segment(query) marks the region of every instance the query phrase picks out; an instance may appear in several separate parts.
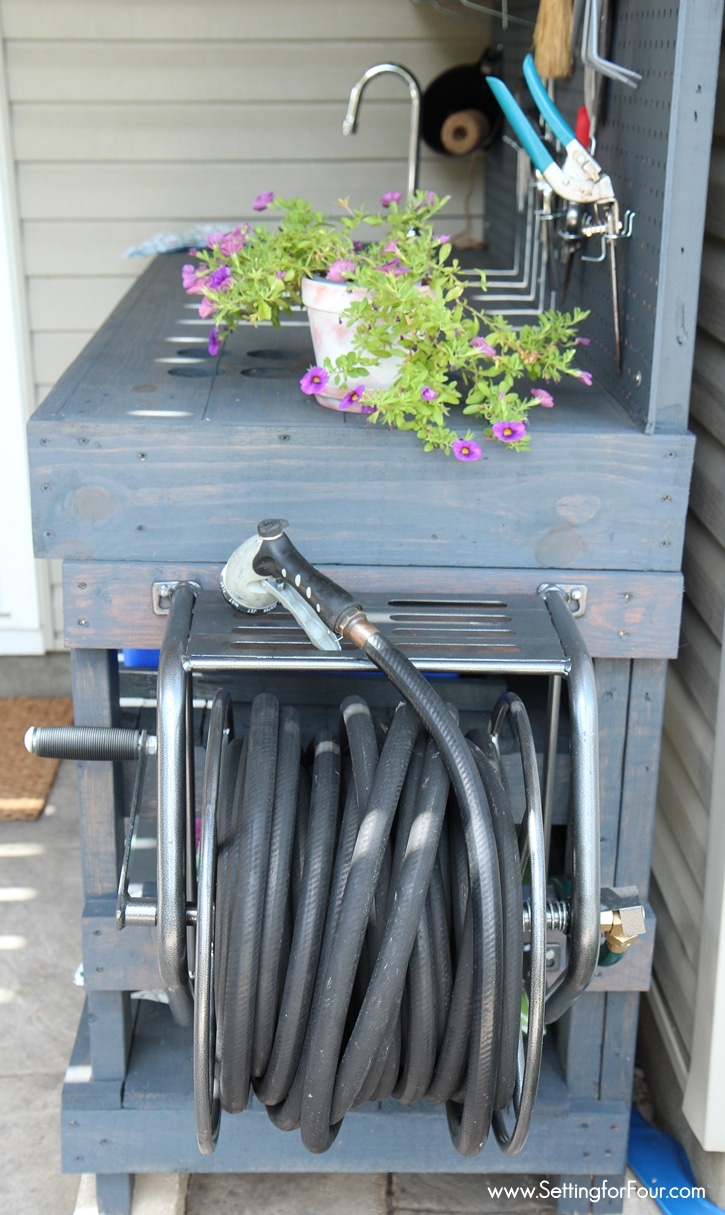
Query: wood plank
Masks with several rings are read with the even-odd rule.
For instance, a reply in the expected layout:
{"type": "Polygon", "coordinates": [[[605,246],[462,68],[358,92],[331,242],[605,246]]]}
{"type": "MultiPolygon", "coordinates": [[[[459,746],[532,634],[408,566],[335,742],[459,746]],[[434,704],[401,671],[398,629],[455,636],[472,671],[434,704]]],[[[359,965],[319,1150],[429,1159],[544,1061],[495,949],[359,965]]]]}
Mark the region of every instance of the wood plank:
{"type": "MultiPolygon", "coordinates": [[[[432,39],[369,37],[353,40],[346,38],[308,38],[310,51],[316,52],[314,71],[309,70],[309,54],[304,53],[300,42],[282,26],[270,26],[267,40],[198,37],[191,56],[188,44],[173,39],[159,42],[123,40],[93,42],[63,41],[61,55],[55,41],[6,41],[8,91],[11,102],[125,102],[132,96],[136,102],[189,102],[192,74],[194,98],[199,105],[226,101],[275,102],[284,97],[289,103],[337,99],[345,105],[352,86],[369,65],[389,61],[404,63],[423,85],[457,62],[473,59],[467,35],[456,26],[457,36],[444,42],[432,39]]],[[[369,96],[393,101],[407,94],[404,81],[387,74],[373,83],[369,96]]]]}
{"type": "Polygon", "coordinates": [[[683,571],[688,600],[694,605],[705,623],[722,646],[723,639],[723,610],[725,603],[725,550],[699,520],[694,512],[690,511],[686,525],[683,558],[683,571]]]}
{"type": "Polygon", "coordinates": [[[670,664],[665,705],[663,745],[674,750],[677,754],[703,805],[707,806],[710,802],[715,741],[714,726],[703,713],[699,705],[681,679],[677,664],[670,664]]]}
{"type": "Polygon", "coordinates": [[[678,657],[678,672],[684,683],[709,720],[714,721],[717,714],[719,673],[722,659],[721,648],[715,638],[691,604],[687,600],[683,603],[681,633],[681,645],[678,657]]]}
{"type": "MultiPolygon", "coordinates": [[[[123,800],[122,775],[119,766],[109,762],[85,761],[78,764],[78,779],[81,849],[85,898],[97,896],[115,896],[123,847],[123,800]]],[[[109,726],[117,724],[118,704],[117,656],[111,650],[74,650],[71,663],[75,725],[109,726]]]]}
{"type": "Polygon", "coordinates": [[[609,993],[606,998],[605,1025],[602,1049],[600,1100],[631,1101],[639,1009],[639,996],[634,993],[609,993]]]}
{"type": "MultiPolygon", "coordinates": [[[[228,214],[246,222],[256,219],[250,204],[261,189],[270,189],[279,197],[302,195],[321,210],[332,213],[336,201],[344,191],[354,205],[375,208],[386,189],[404,187],[407,169],[406,148],[401,146],[394,159],[383,163],[357,158],[355,145],[349,140],[344,161],[314,162],[264,162],[248,160],[241,164],[230,161],[214,165],[214,192],[209,191],[208,172],[190,172],[187,162],[162,164],[138,162],[120,172],[114,162],[21,164],[18,168],[18,196],[22,220],[150,220],[164,214],[172,231],[177,224],[208,223],[228,214]]],[[[470,166],[461,158],[440,158],[431,163],[425,185],[440,195],[451,195],[450,212],[454,218],[465,214],[464,199],[469,187],[470,166]]],[[[474,214],[480,214],[480,207],[474,207],[474,214]]]]}
{"type": "Polygon", "coordinates": [[[667,820],[682,856],[689,867],[697,885],[702,891],[704,887],[709,819],[707,807],[701,803],[678,757],[670,750],[663,752],[661,763],[658,796],[658,814],[667,820]]]}
{"type": "MultiPolygon", "coordinates": [[[[64,599],[66,607],[66,644],[76,648],[102,644],[114,647],[158,648],[163,640],[165,617],[153,614],[151,586],[155,581],[192,579],[206,589],[217,588],[222,563],[157,563],[64,562],[64,599]]],[[[587,611],[577,622],[590,652],[596,657],[626,659],[634,656],[663,657],[673,653],[677,643],[681,583],[677,575],[631,575],[587,570],[580,575],[588,590],[587,611]]],[[[334,566],[322,563],[329,576],[356,593],[379,590],[423,594],[441,590],[445,593],[481,594],[495,588],[501,593],[535,594],[542,582],[571,582],[571,572],[559,569],[520,570],[452,567],[443,574],[440,567],[402,567],[334,566]]]]}
{"type": "Polygon", "coordinates": [[[598,697],[600,792],[600,861],[602,885],[614,885],[620,818],[624,754],[631,668],[631,664],[615,660],[596,660],[595,669],[598,697]]]}
{"type": "Polygon", "coordinates": [[[603,993],[588,991],[583,994],[555,1025],[556,1042],[570,1099],[574,1101],[598,1101],[599,1095],[601,1046],[604,1026],[606,998],[603,993]]]}
{"type": "MultiPolygon", "coordinates": [[[[463,25],[425,5],[390,4],[390,0],[367,0],[360,6],[344,6],[325,0],[313,0],[301,7],[295,0],[269,0],[263,7],[241,6],[234,0],[217,0],[212,9],[202,0],[186,0],[173,15],[173,40],[198,46],[201,32],[208,39],[252,40],[274,37],[276,31],[284,30],[287,37],[302,41],[338,38],[354,41],[374,37],[413,37],[465,43],[470,57],[470,38],[477,42],[476,27],[483,33],[481,20],[463,25]]],[[[99,5],[93,0],[33,0],[32,10],[25,0],[3,0],[3,25],[5,38],[12,41],[80,40],[132,40],[168,43],[170,32],[168,4],[163,0],[147,0],[140,6],[131,5],[119,10],[113,6],[99,5]]]]}
{"type": "Polygon", "coordinates": [[[622,781],[621,819],[618,842],[615,882],[619,886],[636,885],[642,898],[647,898],[648,889],[652,835],[654,827],[666,674],[666,664],[663,660],[643,661],[633,663],[626,730],[626,747],[622,781]]]}

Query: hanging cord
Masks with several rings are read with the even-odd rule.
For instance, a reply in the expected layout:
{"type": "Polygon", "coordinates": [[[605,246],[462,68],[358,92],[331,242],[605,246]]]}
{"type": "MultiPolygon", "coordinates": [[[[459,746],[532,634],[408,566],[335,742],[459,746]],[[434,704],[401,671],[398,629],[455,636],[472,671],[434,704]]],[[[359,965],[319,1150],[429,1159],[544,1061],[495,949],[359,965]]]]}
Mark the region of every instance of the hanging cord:
{"type": "MultiPolygon", "coordinates": [[[[446,1102],[451,1137],[457,1149],[471,1156],[485,1144],[494,1115],[515,1100],[522,980],[522,897],[516,834],[497,750],[485,733],[463,740],[453,707],[444,705],[421,675],[415,711],[404,702],[389,721],[375,720],[364,700],[352,696],[340,706],[341,738],[321,732],[303,755],[299,715],[265,693],[254,700],[248,733],[224,748],[216,781],[218,851],[214,940],[216,1043],[221,1104],[229,1113],[245,1109],[252,1088],[280,1129],[300,1128],[304,1145],[314,1153],[328,1149],[347,1112],[367,1100],[446,1102]]],[[[401,682],[394,657],[383,648],[377,656],[401,682]]]]}

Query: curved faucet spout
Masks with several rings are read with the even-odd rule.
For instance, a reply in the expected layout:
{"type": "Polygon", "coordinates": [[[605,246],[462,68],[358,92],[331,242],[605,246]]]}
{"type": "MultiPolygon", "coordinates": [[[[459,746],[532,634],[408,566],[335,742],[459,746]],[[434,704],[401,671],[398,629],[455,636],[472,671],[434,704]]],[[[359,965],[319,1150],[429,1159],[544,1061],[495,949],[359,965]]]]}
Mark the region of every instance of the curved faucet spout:
{"type": "Polygon", "coordinates": [[[410,71],[400,65],[392,63],[380,63],[367,69],[351,90],[348,106],[342,129],[344,135],[354,134],[356,130],[358,110],[363,91],[370,80],[379,75],[386,74],[396,74],[404,80],[408,88],[411,100],[411,115],[408,156],[407,198],[411,198],[417,187],[418,179],[420,119],[421,109],[421,92],[419,84],[410,71]]]}

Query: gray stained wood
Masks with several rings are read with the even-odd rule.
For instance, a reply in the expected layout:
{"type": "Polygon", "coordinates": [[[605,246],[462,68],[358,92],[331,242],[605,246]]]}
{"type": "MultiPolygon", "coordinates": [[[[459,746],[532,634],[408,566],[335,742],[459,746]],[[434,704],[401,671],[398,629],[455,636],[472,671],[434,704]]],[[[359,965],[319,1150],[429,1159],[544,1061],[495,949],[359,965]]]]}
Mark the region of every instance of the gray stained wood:
{"type": "Polygon", "coordinates": [[[414,436],[371,424],[365,417],[324,410],[300,392],[298,381],[313,359],[306,326],[297,321],[279,328],[245,326],[230,339],[221,357],[208,359],[204,343],[208,330],[179,284],[183,254],[161,256],[147,270],[30,420],[29,438],[36,555],[72,559],[222,561],[261,517],[284,515],[321,563],[337,564],[677,571],[680,563],[694,440],[687,434],[643,435],[608,394],[572,380],[555,386],[556,408],[535,411],[532,450],[521,455],[493,441],[483,443],[483,459],[470,465],[424,450],[414,436]]]}

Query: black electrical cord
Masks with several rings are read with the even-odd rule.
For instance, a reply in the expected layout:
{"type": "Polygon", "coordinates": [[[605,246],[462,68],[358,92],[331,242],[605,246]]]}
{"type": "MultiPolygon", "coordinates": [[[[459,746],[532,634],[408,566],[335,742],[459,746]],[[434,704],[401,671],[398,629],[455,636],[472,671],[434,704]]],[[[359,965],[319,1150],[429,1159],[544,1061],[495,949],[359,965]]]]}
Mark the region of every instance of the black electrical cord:
{"type": "MultiPolygon", "coordinates": [[[[231,1113],[243,1110],[252,1087],[277,1127],[300,1130],[307,1149],[318,1153],[330,1147],[347,1112],[367,1099],[446,1102],[452,1140],[459,1151],[470,1156],[483,1148],[496,1110],[504,1110],[514,1097],[522,985],[522,898],[516,835],[498,754],[485,732],[465,741],[452,707],[444,705],[417,671],[414,706],[402,702],[389,721],[374,721],[365,701],[351,696],[340,708],[340,737],[320,733],[302,755],[300,718],[266,693],[254,699],[247,737],[226,747],[220,784],[214,954],[217,1051],[222,1107],[231,1113]]],[[[376,638],[376,660],[409,695],[409,674],[376,638]]]]}

